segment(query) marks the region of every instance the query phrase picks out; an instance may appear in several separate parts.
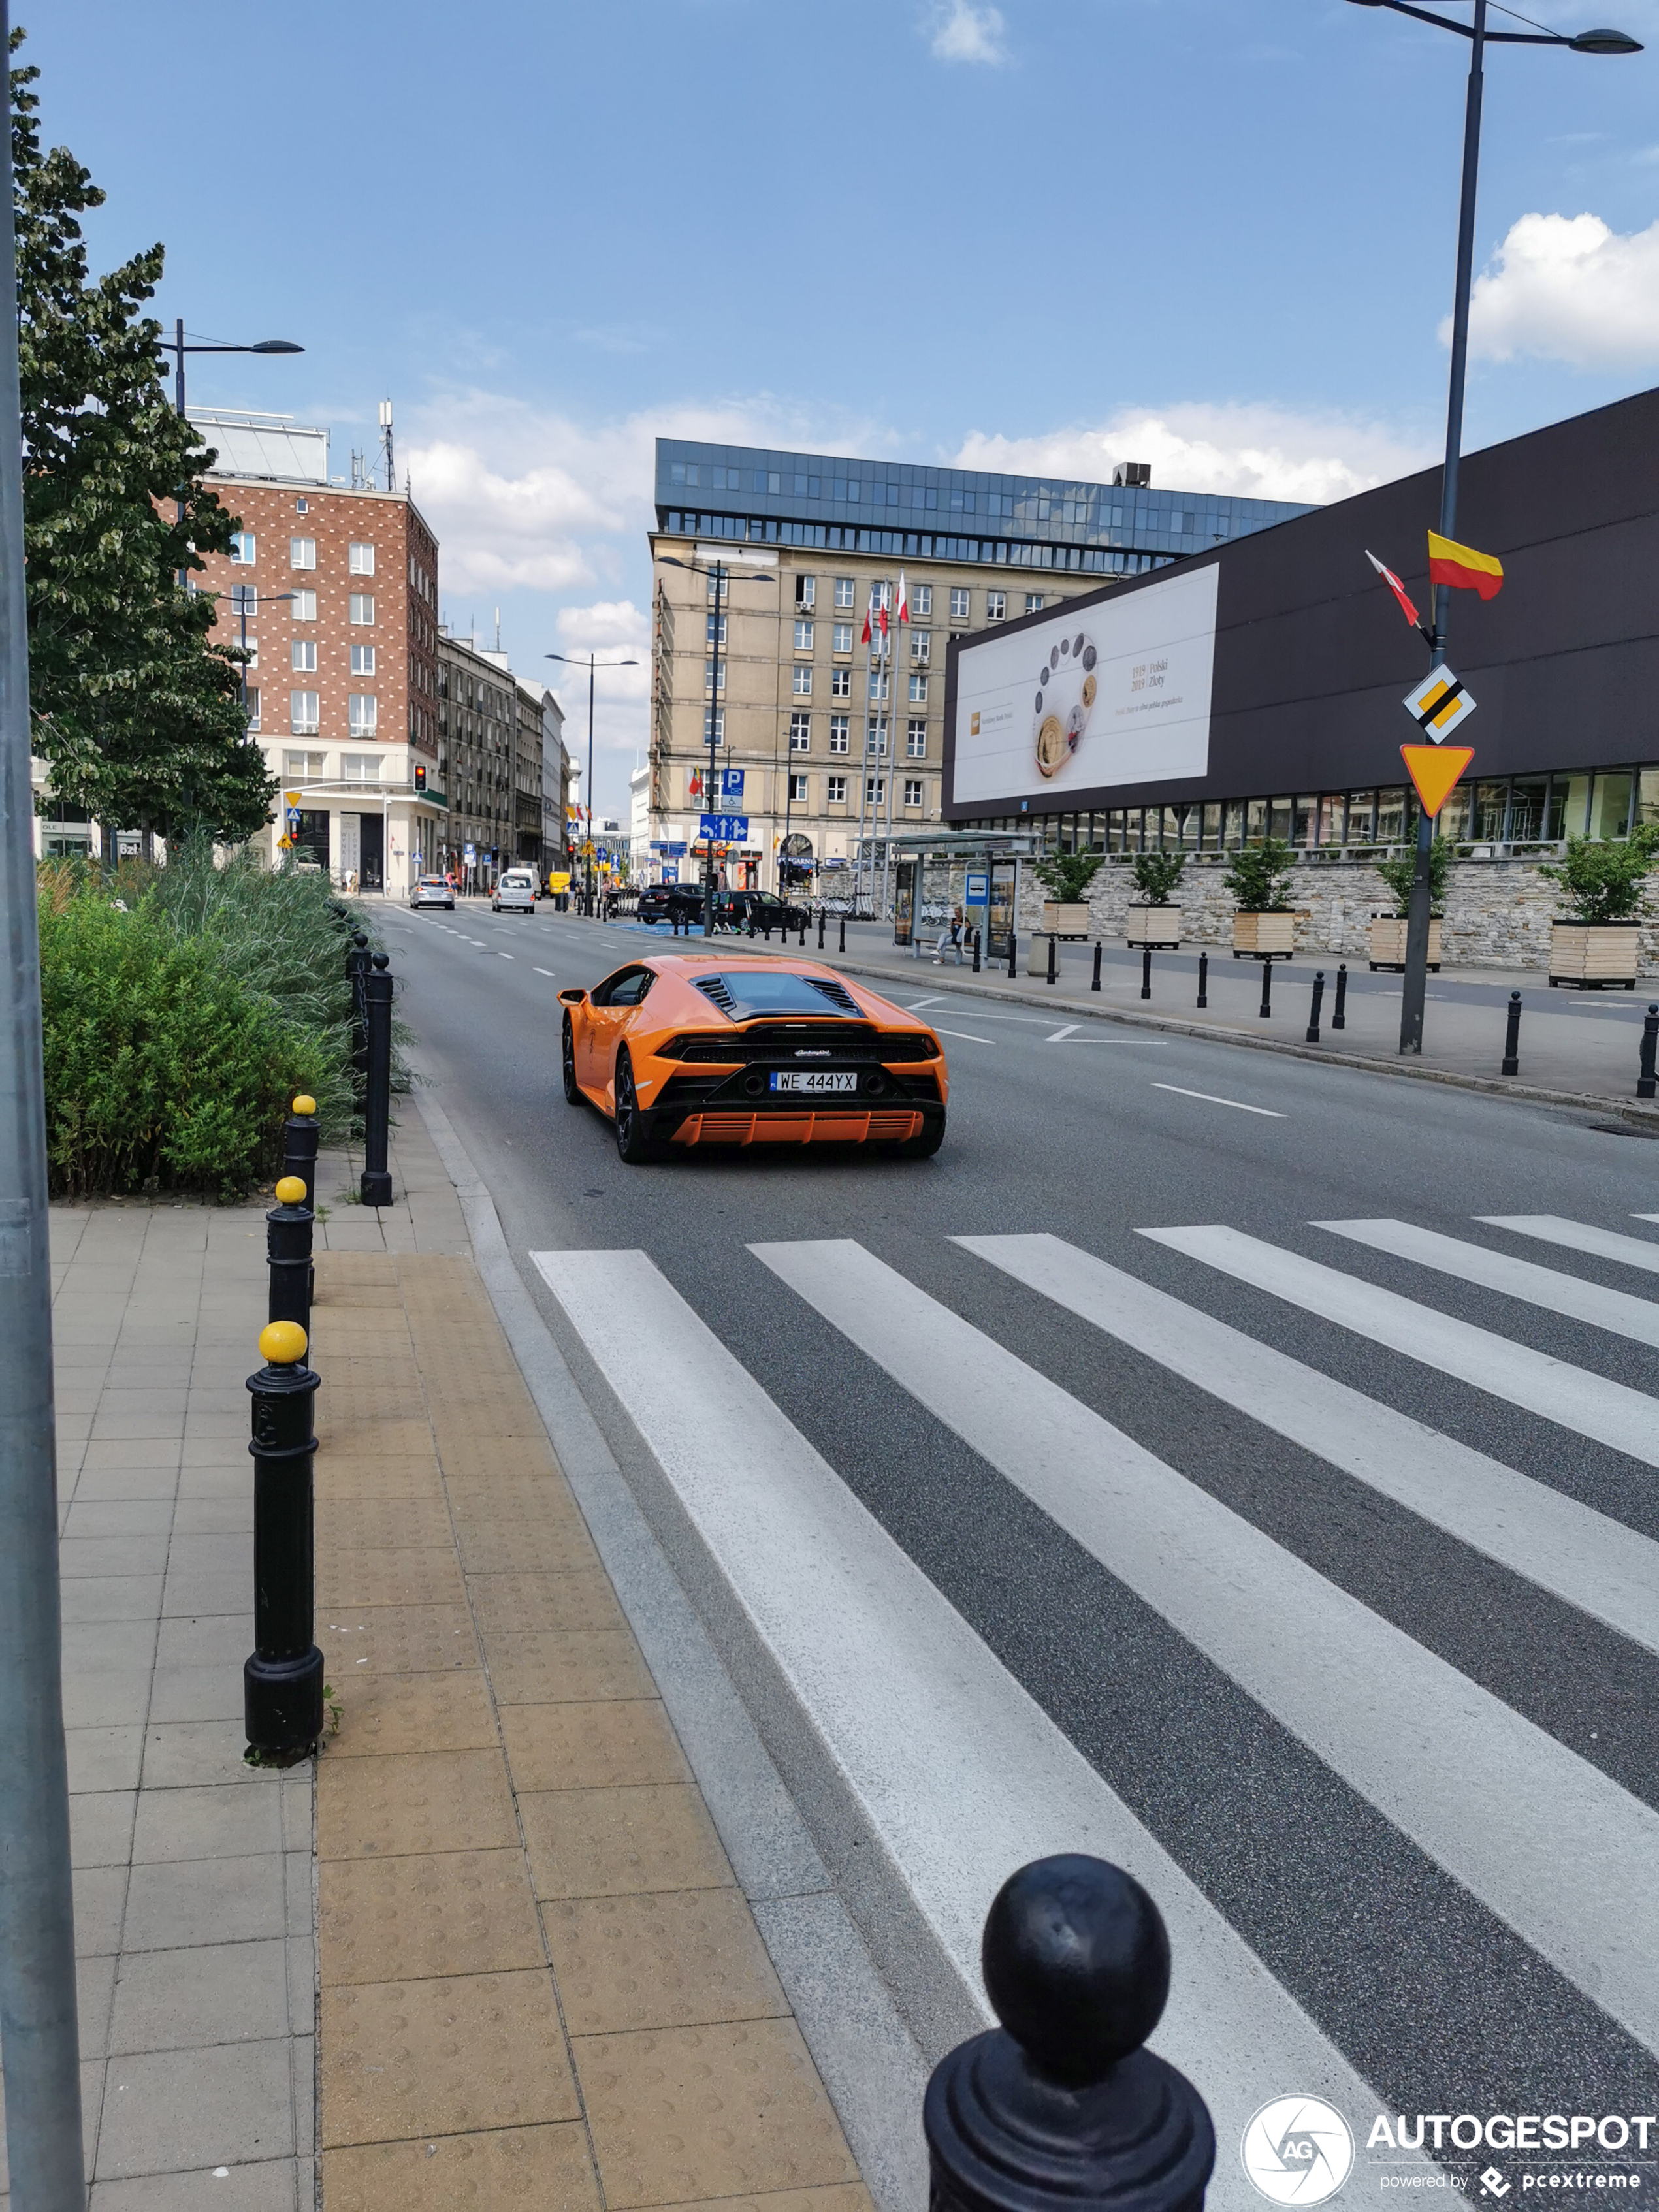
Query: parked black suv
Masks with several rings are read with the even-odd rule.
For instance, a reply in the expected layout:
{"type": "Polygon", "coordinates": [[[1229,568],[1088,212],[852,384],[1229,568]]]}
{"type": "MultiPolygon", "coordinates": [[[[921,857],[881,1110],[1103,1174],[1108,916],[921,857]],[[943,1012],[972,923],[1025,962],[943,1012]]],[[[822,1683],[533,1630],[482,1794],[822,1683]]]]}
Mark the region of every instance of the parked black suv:
{"type": "Polygon", "coordinates": [[[755,935],[761,935],[770,931],[799,931],[809,919],[806,910],[768,890],[727,891],[717,895],[715,905],[716,926],[747,935],[751,923],[755,935]]]}
{"type": "Polygon", "coordinates": [[[636,918],[647,925],[678,921],[684,924],[702,919],[703,893],[700,884],[659,884],[643,887],[639,893],[636,918]]]}

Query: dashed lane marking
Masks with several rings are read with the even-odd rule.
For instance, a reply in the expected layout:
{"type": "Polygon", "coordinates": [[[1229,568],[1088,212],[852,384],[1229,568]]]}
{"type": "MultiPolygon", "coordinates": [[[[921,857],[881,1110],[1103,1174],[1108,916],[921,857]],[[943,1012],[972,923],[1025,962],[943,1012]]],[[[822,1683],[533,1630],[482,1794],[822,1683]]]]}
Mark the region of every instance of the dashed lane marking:
{"type": "Polygon", "coordinates": [[[1212,1103],[1270,1118],[1288,1118],[1282,1113],[1211,1094],[1206,1094],[1166,1083],[1155,1083],[1152,1087],[1207,1103],[1212,1103]]]}

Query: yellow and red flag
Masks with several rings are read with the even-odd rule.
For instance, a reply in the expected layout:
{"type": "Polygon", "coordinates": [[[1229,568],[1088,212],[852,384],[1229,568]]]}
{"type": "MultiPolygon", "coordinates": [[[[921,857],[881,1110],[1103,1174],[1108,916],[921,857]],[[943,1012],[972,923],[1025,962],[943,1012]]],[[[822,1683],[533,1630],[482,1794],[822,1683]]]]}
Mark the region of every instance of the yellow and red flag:
{"type": "Polygon", "coordinates": [[[1503,567],[1498,559],[1430,532],[1428,537],[1430,580],[1432,585],[1475,590],[1483,601],[1496,596],[1504,582],[1503,567]]]}

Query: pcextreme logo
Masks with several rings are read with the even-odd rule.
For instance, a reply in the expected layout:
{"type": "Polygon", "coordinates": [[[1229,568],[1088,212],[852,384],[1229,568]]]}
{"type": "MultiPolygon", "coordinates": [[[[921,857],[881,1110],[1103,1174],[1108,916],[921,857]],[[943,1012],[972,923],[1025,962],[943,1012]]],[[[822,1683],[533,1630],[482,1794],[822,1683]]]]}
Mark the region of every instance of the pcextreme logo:
{"type": "Polygon", "coordinates": [[[1245,2175],[1259,2193],[1277,2205],[1311,2206],[1322,2203],[1341,2188],[1353,2166],[1353,2137],[1343,2116],[1324,2100],[1310,2096],[1279,2097],[1261,2107],[1246,2125],[1240,2147],[1245,2175]]]}

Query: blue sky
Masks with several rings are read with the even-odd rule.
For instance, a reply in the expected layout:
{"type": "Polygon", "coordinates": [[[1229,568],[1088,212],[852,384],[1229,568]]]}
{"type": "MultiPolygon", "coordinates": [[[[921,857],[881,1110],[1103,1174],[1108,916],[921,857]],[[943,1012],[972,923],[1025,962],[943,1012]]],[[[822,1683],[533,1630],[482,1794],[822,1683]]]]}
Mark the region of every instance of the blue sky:
{"type": "MultiPolygon", "coordinates": [[[[389,393],[416,499],[439,530],[443,606],[453,626],[501,639],[527,674],[548,649],[647,656],[651,437],[660,431],[1099,476],[1115,458],[1150,459],[1158,483],[1328,499],[1432,459],[1440,441],[1467,43],[1348,0],[630,0],[289,4],[278,14],[173,0],[13,0],[39,66],[46,137],[70,144],[110,195],[88,229],[95,268],[159,237],[169,249],[158,311],[210,337],[299,339],[303,358],[195,362],[193,400],[290,412],[332,428],[337,473],[389,393]]],[[[1476,265],[1485,270],[1467,433],[1478,446],[1645,386],[1659,374],[1659,52],[1620,61],[1510,48],[1489,68],[1476,265]]],[[[647,725],[645,669],[610,678],[600,696],[599,804],[616,811],[647,725]]],[[[1554,28],[1610,21],[1659,46],[1659,0],[1526,0],[1554,28]]],[[[586,686],[559,686],[585,743],[586,686]]]]}

